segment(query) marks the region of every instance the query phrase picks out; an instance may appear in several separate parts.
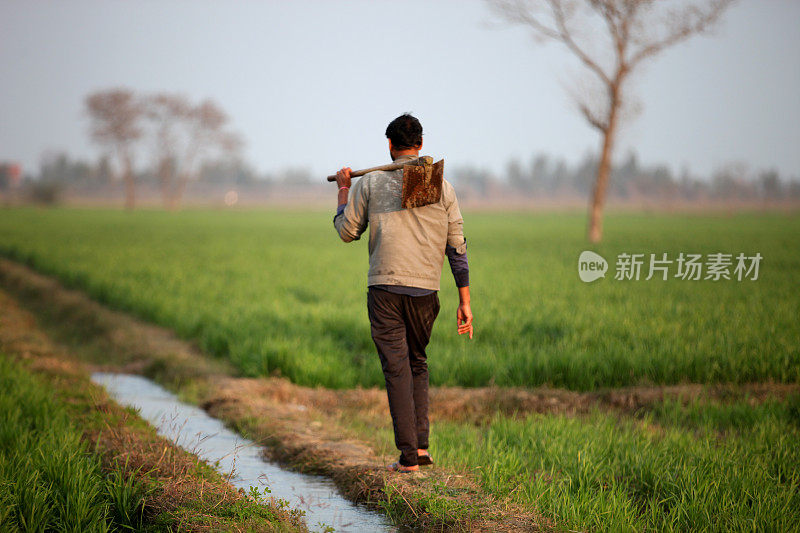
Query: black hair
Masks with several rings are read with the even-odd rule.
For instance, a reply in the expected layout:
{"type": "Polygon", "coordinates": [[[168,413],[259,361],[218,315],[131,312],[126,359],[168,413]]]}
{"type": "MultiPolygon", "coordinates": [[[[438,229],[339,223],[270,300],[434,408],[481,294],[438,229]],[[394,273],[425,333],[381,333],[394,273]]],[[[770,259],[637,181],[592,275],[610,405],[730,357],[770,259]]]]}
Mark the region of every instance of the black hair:
{"type": "Polygon", "coordinates": [[[391,140],[393,147],[400,150],[410,149],[418,147],[422,142],[423,129],[418,119],[414,117],[410,114],[406,113],[394,119],[387,127],[385,134],[387,138],[391,140]]]}

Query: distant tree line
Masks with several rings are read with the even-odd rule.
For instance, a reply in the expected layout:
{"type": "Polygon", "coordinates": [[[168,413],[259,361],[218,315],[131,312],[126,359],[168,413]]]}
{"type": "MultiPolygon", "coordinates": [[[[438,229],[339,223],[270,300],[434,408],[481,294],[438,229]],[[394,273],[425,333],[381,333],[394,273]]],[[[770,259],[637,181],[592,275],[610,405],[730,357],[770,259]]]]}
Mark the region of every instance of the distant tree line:
{"type": "MultiPolygon", "coordinates": [[[[784,178],[774,169],[752,170],[744,163],[729,164],[714,171],[711,176],[698,176],[685,167],[676,175],[667,165],[642,165],[634,153],[630,153],[622,162],[611,166],[611,179],[609,185],[609,197],[619,200],[651,199],[664,201],[743,200],[765,200],[800,199],[800,178],[784,178]]],[[[594,184],[600,159],[597,154],[588,154],[575,164],[568,164],[565,160],[551,157],[545,154],[538,154],[533,156],[527,164],[517,159],[510,160],[506,166],[504,175],[498,176],[489,171],[472,166],[455,167],[448,177],[468,194],[495,195],[508,191],[516,196],[534,198],[557,198],[574,197],[587,198],[594,184]]]]}
{"type": "MultiPolygon", "coordinates": [[[[93,160],[84,158],[73,158],[68,153],[60,151],[46,151],[41,157],[38,172],[26,173],[23,182],[29,184],[35,182],[58,184],[64,187],[85,187],[95,185],[108,185],[118,183],[120,176],[113,170],[111,159],[108,155],[103,155],[93,160]]],[[[230,186],[260,184],[304,186],[315,182],[314,176],[307,167],[291,167],[270,172],[259,172],[237,155],[204,160],[193,177],[193,182],[221,184],[230,186]]],[[[157,169],[152,166],[145,166],[133,173],[136,184],[145,185],[159,185],[162,181],[157,169]]],[[[0,190],[3,190],[6,181],[2,170],[4,166],[0,164],[0,190]]]]}
{"type": "MultiPolygon", "coordinates": [[[[667,165],[643,165],[633,152],[613,167],[608,196],[616,200],[684,201],[725,200],[800,200],[800,179],[783,177],[774,169],[753,170],[743,163],[733,163],[717,169],[709,176],[699,176],[684,168],[675,174],[667,165]]],[[[535,154],[527,163],[517,159],[510,160],[500,175],[473,165],[454,166],[447,173],[447,178],[458,186],[460,194],[490,198],[505,194],[531,199],[586,198],[591,190],[599,162],[598,155],[588,154],[575,163],[543,154],[535,154]]],[[[109,155],[104,155],[93,161],[72,157],[62,152],[47,152],[42,156],[38,174],[28,174],[25,179],[29,186],[36,184],[38,193],[51,196],[54,188],[82,188],[119,183],[119,176],[115,173],[109,155]]],[[[303,187],[319,182],[307,167],[295,167],[267,173],[259,172],[237,155],[205,160],[199,167],[193,180],[197,183],[237,186],[303,187]]],[[[141,168],[133,175],[137,184],[158,187],[162,179],[154,165],[141,168]]],[[[0,174],[0,192],[8,182],[0,174]]]]}
{"type": "MultiPolygon", "coordinates": [[[[53,203],[64,188],[85,189],[100,185],[124,184],[126,208],[134,208],[137,184],[160,188],[165,208],[178,208],[189,182],[234,186],[251,185],[295,188],[322,183],[306,167],[293,167],[270,173],[259,173],[240,158],[241,138],[229,129],[227,116],[218,105],[208,99],[195,104],[183,95],[168,93],[139,94],[127,89],[109,89],[88,95],[85,100],[92,140],[104,149],[96,160],[75,159],[62,152],[46,152],[42,156],[38,173],[21,176],[19,165],[0,162],[0,195],[24,188],[30,200],[53,203]]],[[[710,176],[698,176],[684,168],[676,176],[667,165],[642,165],[633,152],[621,161],[609,166],[608,195],[612,198],[635,202],[640,199],[661,202],[718,200],[725,201],[800,200],[800,179],[783,177],[771,169],[753,171],[741,163],[725,165],[710,176]]],[[[473,194],[489,199],[511,195],[515,197],[544,199],[587,198],[596,186],[599,166],[604,165],[604,154],[588,154],[574,164],[543,154],[535,154],[526,162],[516,159],[509,160],[501,176],[472,165],[449,167],[447,177],[459,186],[460,193],[466,196],[473,194]]]]}

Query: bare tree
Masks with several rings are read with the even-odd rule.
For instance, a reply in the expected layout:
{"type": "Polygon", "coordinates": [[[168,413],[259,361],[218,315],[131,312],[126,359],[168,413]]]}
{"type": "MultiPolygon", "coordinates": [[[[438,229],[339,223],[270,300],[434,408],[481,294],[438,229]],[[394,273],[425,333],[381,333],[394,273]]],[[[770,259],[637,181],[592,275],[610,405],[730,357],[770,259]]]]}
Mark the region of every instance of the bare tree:
{"type": "Polygon", "coordinates": [[[147,98],[147,116],[154,128],[155,154],[155,165],[161,186],[164,203],[167,208],[174,209],[179,206],[188,181],[196,177],[203,158],[211,153],[222,155],[232,155],[239,149],[241,142],[239,137],[226,129],[228,118],[218,105],[209,100],[204,101],[194,107],[184,95],[162,93],[147,98]]]}
{"type": "Polygon", "coordinates": [[[590,74],[589,81],[592,87],[587,91],[575,91],[573,96],[580,111],[592,127],[601,132],[602,148],[590,205],[587,235],[591,242],[599,242],[602,237],[602,212],[608,186],[614,142],[622,112],[628,99],[625,89],[626,83],[635,69],[667,48],[687,39],[695,34],[706,32],[734,0],[708,0],[686,1],[654,0],[489,0],[491,7],[507,21],[529,27],[538,41],[553,41],[561,43],[581,64],[590,74]]]}
{"type": "Polygon", "coordinates": [[[176,177],[178,153],[182,139],[181,128],[184,118],[190,113],[191,107],[186,98],[180,95],[166,94],[158,94],[147,98],[146,103],[146,115],[153,128],[153,140],[154,168],[160,184],[164,204],[167,209],[174,206],[174,192],[176,177]]]}
{"type": "Polygon", "coordinates": [[[142,129],[139,122],[142,117],[142,107],[140,101],[131,90],[118,88],[98,92],[88,95],[85,100],[85,106],[91,120],[91,137],[97,143],[108,148],[115,156],[119,165],[123,181],[125,185],[125,207],[132,210],[135,205],[135,182],[133,170],[133,145],[142,136],[142,129]]]}

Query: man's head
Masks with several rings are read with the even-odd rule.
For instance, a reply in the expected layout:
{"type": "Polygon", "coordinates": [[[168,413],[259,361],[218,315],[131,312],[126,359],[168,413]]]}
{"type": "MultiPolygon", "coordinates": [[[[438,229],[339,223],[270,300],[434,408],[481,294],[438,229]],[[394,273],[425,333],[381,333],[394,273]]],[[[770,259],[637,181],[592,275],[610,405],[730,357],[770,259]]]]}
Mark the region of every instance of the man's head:
{"type": "Polygon", "coordinates": [[[421,124],[416,118],[409,114],[403,114],[392,121],[387,127],[385,134],[389,141],[390,153],[394,159],[396,155],[406,155],[403,153],[418,153],[422,146],[422,138],[423,132],[421,124]]]}

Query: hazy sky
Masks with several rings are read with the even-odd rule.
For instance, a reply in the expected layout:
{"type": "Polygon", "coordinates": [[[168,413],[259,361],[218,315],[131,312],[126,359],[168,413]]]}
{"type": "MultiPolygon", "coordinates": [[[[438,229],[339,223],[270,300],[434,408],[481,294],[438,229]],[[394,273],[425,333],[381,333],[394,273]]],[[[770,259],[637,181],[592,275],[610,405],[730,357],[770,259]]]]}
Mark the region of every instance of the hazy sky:
{"type": "MultiPolygon", "coordinates": [[[[574,110],[563,88],[581,72],[559,45],[536,45],[524,28],[500,24],[481,1],[215,2],[191,1],[127,2],[110,0],[57,2],[0,0],[0,160],[20,160],[28,171],[35,170],[44,149],[63,149],[75,155],[95,157],[98,152],[89,142],[82,98],[90,91],[123,85],[137,90],[182,92],[196,99],[211,97],[226,109],[247,143],[245,156],[260,172],[304,166],[321,175],[346,164],[356,167],[382,163],[387,157],[385,124],[402,112],[412,111],[421,119],[425,132],[425,153],[446,158],[448,166],[470,163],[501,172],[510,156],[527,161],[538,151],[576,161],[599,144],[597,135],[574,110]]],[[[643,107],[640,115],[623,129],[617,156],[635,148],[644,163],[666,163],[677,171],[684,165],[704,175],[729,162],[743,161],[755,168],[771,167],[800,178],[800,0],[743,0],[728,12],[713,37],[698,37],[664,53],[645,67],[632,87],[643,107]]]]}

